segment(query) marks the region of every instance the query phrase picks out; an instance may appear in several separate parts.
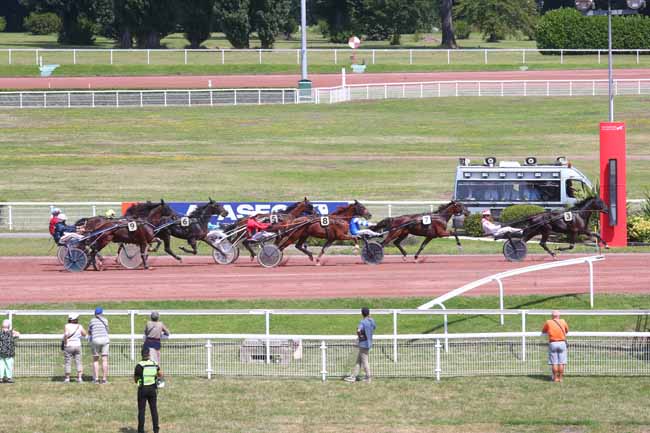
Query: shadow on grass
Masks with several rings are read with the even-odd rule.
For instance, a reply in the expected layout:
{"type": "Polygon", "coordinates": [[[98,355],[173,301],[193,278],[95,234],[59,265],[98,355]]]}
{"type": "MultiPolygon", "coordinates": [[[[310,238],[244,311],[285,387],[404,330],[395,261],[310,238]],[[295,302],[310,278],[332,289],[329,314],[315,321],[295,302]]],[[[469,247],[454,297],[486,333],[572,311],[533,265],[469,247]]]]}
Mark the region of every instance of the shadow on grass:
{"type": "Polygon", "coordinates": [[[123,427],[118,431],[121,433],[137,433],[137,429],[135,429],[131,427],[123,427]]]}

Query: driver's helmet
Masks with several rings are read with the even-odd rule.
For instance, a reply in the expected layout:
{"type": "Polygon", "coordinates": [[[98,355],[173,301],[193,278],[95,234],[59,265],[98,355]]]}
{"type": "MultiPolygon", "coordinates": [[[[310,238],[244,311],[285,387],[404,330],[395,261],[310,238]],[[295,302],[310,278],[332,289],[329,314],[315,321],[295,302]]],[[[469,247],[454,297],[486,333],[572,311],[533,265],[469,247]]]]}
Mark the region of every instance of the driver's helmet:
{"type": "Polygon", "coordinates": [[[105,216],[108,218],[114,218],[116,214],[114,210],[113,209],[109,209],[105,212],[105,216]]]}
{"type": "Polygon", "coordinates": [[[492,215],[491,214],[490,210],[487,209],[482,212],[483,217],[487,217],[492,215]]]}
{"type": "Polygon", "coordinates": [[[58,217],[57,218],[61,221],[65,222],[67,220],[67,216],[63,213],[59,213],[58,217]]]}
{"type": "Polygon", "coordinates": [[[54,216],[58,216],[61,212],[62,211],[58,208],[52,208],[51,215],[54,216]]]}

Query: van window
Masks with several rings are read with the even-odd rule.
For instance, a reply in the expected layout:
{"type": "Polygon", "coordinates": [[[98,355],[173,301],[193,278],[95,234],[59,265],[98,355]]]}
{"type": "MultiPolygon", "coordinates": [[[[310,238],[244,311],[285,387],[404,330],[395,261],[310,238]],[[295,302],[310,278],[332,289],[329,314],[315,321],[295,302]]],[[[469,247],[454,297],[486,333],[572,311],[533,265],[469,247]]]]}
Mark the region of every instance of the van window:
{"type": "Polygon", "coordinates": [[[566,180],[566,193],[567,197],[572,198],[576,198],[585,196],[588,188],[582,181],[573,179],[566,180]]]}
{"type": "Polygon", "coordinates": [[[540,201],[549,202],[560,202],[561,198],[560,181],[484,181],[470,180],[466,181],[462,180],[457,183],[456,199],[464,201],[491,201],[514,202],[540,201]]]}

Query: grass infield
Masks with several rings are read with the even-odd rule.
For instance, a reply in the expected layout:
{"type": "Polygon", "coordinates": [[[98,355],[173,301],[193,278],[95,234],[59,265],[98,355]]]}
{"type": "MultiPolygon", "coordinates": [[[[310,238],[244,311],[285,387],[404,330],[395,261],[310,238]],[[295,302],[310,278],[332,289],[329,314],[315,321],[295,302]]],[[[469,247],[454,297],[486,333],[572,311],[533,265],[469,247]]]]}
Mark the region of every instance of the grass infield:
{"type": "MultiPolygon", "coordinates": [[[[0,111],[0,145],[4,149],[0,157],[0,201],[159,200],[205,200],[209,195],[218,200],[296,200],[306,195],[312,199],[409,200],[450,199],[458,156],[480,161],[487,155],[503,159],[536,156],[543,162],[564,154],[593,180],[598,172],[598,123],[607,117],[607,98],[587,98],[451,98],[357,103],[328,106],[248,106],[204,108],[28,110],[0,111]]],[[[627,122],[628,174],[628,197],[639,199],[648,188],[650,120],[647,97],[617,97],[616,120],[627,122]]]]}

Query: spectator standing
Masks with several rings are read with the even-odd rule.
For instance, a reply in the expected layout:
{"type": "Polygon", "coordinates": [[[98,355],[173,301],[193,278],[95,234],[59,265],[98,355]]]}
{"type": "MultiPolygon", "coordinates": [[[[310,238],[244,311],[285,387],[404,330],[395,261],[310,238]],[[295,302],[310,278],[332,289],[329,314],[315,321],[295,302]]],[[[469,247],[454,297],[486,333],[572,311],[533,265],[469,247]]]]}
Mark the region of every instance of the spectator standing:
{"type": "Polygon", "coordinates": [[[2,329],[0,333],[0,381],[8,383],[14,383],[13,374],[15,347],[15,339],[19,338],[20,333],[11,328],[11,322],[6,318],[2,323],[2,329]]]}
{"type": "Polygon", "coordinates": [[[68,322],[64,328],[63,344],[64,352],[64,371],[65,375],[64,382],[69,384],[70,380],[71,366],[72,359],[74,359],[77,373],[77,381],[82,384],[83,380],[83,372],[81,342],[81,338],[87,336],[87,332],[78,322],[79,315],[76,313],[71,313],[68,317],[68,322]]]}
{"type": "Polygon", "coordinates": [[[90,339],[93,357],[93,383],[98,384],[98,383],[107,384],[108,368],[109,342],[109,330],[108,321],[103,315],[103,308],[100,306],[95,309],[95,317],[89,322],[88,332],[90,339]],[[101,383],[99,377],[99,360],[100,356],[102,360],[102,378],[101,383]]]}
{"type": "Polygon", "coordinates": [[[548,335],[549,344],[548,355],[548,363],[552,368],[552,380],[555,382],[562,382],[564,373],[565,366],[567,363],[567,348],[566,335],[569,331],[569,327],[565,320],[560,319],[560,312],[554,309],[551,319],[546,321],[541,332],[548,335]]]}
{"type": "Polygon", "coordinates": [[[144,332],[145,340],[143,348],[149,349],[150,358],[158,364],[160,364],[161,357],[160,353],[161,345],[161,340],[163,336],[169,336],[170,332],[159,319],[159,313],[154,311],[150,316],[151,320],[147,322],[144,332]]]}
{"type": "Polygon", "coordinates": [[[137,402],[138,400],[138,433],[144,433],[144,429],[146,406],[148,401],[151,414],[154,433],[159,433],[159,421],[157,407],[157,380],[163,377],[162,371],[157,363],[150,359],[150,350],[146,348],[142,348],[142,359],[136,366],[134,372],[134,380],[138,385],[137,402]]]}
{"type": "Polygon", "coordinates": [[[374,331],[376,328],[376,324],[373,318],[370,317],[370,310],[366,307],[361,308],[362,319],[357,327],[358,345],[358,353],[356,362],[351,375],[345,378],[346,381],[351,382],[356,382],[358,379],[358,375],[362,366],[366,375],[364,381],[369,383],[371,380],[371,372],[369,364],[369,352],[372,347],[372,342],[374,331]]]}

